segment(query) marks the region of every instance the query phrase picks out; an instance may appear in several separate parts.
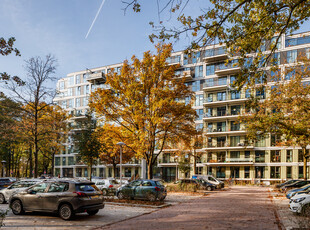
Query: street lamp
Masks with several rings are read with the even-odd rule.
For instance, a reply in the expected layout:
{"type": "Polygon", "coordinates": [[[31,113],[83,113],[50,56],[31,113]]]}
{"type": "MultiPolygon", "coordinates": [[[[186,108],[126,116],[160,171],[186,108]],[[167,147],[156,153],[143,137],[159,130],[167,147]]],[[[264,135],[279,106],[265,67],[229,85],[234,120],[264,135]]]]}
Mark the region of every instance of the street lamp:
{"type": "Polygon", "coordinates": [[[2,166],[2,175],[4,178],[4,171],[6,170],[4,170],[6,162],[4,159],[2,162],[1,160],[2,166]]]}
{"type": "Polygon", "coordinates": [[[173,157],[175,158],[176,168],[176,173],[175,171],[176,175],[176,180],[175,178],[176,182],[178,180],[177,169],[178,163],[177,162],[178,156],[173,157]]]}
{"type": "Polygon", "coordinates": [[[120,146],[120,187],[122,187],[122,147],[127,144],[123,143],[125,142],[119,142],[116,144],[120,146]]]}

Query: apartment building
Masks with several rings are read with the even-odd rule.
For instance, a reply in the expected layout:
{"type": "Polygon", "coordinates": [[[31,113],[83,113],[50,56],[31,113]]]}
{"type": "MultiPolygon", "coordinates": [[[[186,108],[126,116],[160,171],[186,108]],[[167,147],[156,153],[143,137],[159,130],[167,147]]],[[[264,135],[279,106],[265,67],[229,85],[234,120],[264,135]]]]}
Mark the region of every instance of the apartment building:
{"type": "MultiPolygon", "coordinates": [[[[195,122],[197,129],[203,129],[204,136],[203,148],[196,150],[203,155],[196,163],[196,174],[210,174],[221,179],[232,179],[253,182],[257,180],[264,181],[274,181],[292,178],[296,179],[303,177],[303,166],[301,150],[297,147],[282,147],[276,146],[277,136],[271,135],[267,138],[263,138],[253,143],[249,142],[246,138],[246,131],[244,125],[237,122],[238,114],[245,110],[245,103],[250,96],[249,90],[242,89],[240,92],[233,88],[231,84],[240,68],[236,65],[237,59],[229,57],[224,46],[218,44],[205,47],[200,51],[195,52],[189,57],[181,51],[173,53],[167,61],[171,64],[178,63],[182,65],[175,74],[186,77],[186,84],[191,88],[195,95],[195,100],[191,102],[190,98],[185,98],[185,103],[191,103],[198,116],[195,122]],[[229,59],[229,64],[224,63],[229,59]]],[[[89,94],[98,87],[106,87],[104,75],[112,68],[119,72],[122,64],[117,64],[68,74],[66,78],[59,80],[57,86],[59,93],[54,101],[74,116],[73,123],[79,119],[83,119],[87,109],[87,102],[89,94]]],[[[291,67],[296,61],[298,54],[302,53],[310,57],[310,32],[288,36],[283,35],[280,39],[274,56],[279,65],[279,70],[284,74],[285,68],[291,67]]],[[[65,145],[67,149],[55,157],[55,173],[64,176],[88,176],[86,165],[80,164],[78,153],[69,138],[65,145]]],[[[178,167],[180,159],[174,157],[174,153],[178,149],[170,149],[163,152],[158,159],[155,175],[167,181],[171,181],[179,178],[190,177],[193,173],[193,168],[187,173],[181,172],[178,167]]],[[[136,174],[144,176],[146,171],[144,162],[132,162],[125,165],[123,174],[126,178],[136,174]]],[[[104,177],[112,176],[112,166],[97,164],[92,175],[104,177]]],[[[268,97],[269,92],[264,90],[258,90],[253,94],[262,99],[268,97]]],[[[189,163],[193,166],[193,160],[188,156],[189,163]]],[[[289,79],[289,75],[282,77],[289,79]]],[[[273,85],[272,81],[267,84],[273,85]]],[[[303,81],[310,81],[309,78],[303,81]]]]}

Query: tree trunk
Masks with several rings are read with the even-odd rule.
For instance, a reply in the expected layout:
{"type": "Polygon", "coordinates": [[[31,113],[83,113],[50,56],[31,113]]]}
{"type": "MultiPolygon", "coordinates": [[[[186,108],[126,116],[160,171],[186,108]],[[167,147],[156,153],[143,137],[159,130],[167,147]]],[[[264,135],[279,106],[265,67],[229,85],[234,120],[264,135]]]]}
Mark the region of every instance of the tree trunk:
{"type": "Polygon", "coordinates": [[[30,145],[29,152],[29,177],[33,177],[33,169],[32,154],[32,149],[30,145]]]}
{"type": "Polygon", "coordinates": [[[193,157],[194,157],[193,168],[193,172],[195,176],[197,172],[196,169],[196,163],[197,157],[195,153],[195,151],[193,157]]]}
{"type": "Polygon", "coordinates": [[[153,164],[151,162],[153,161],[151,161],[147,163],[148,171],[148,176],[147,174],[148,178],[146,179],[152,179],[153,177],[153,169],[152,171],[153,167],[153,164]]]}
{"type": "Polygon", "coordinates": [[[51,173],[50,173],[53,177],[54,175],[54,164],[55,156],[55,152],[53,152],[52,155],[51,169],[51,173]]]}
{"type": "Polygon", "coordinates": [[[303,174],[304,180],[307,180],[307,162],[306,151],[306,147],[301,148],[303,149],[303,174]]]}
{"type": "Polygon", "coordinates": [[[114,173],[113,177],[116,178],[116,171],[117,167],[115,166],[118,166],[114,163],[112,164],[113,166],[113,175],[114,173]]]}
{"type": "Polygon", "coordinates": [[[89,179],[91,182],[92,175],[92,171],[93,159],[91,158],[89,162],[90,163],[89,166],[89,179]]]}

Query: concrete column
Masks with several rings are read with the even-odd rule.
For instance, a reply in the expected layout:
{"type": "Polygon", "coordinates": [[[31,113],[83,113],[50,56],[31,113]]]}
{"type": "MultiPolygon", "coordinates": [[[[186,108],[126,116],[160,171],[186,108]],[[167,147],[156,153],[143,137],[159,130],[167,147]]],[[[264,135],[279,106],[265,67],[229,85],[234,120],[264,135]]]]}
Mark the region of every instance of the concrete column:
{"type": "Polygon", "coordinates": [[[146,161],[147,160],[143,159],[141,161],[141,173],[140,177],[143,179],[146,179],[147,177],[147,166],[146,161]]]}

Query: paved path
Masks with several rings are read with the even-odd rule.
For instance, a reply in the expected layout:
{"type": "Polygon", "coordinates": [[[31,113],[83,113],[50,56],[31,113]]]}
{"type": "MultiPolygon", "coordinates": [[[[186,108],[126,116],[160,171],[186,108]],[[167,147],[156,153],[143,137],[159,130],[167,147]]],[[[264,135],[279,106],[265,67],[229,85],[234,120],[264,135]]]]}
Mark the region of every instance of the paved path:
{"type": "Polygon", "coordinates": [[[275,208],[271,201],[267,188],[255,187],[232,187],[230,190],[216,193],[205,197],[195,199],[176,205],[134,218],[103,227],[102,229],[282,229],[276,218],[275,208]]]}

